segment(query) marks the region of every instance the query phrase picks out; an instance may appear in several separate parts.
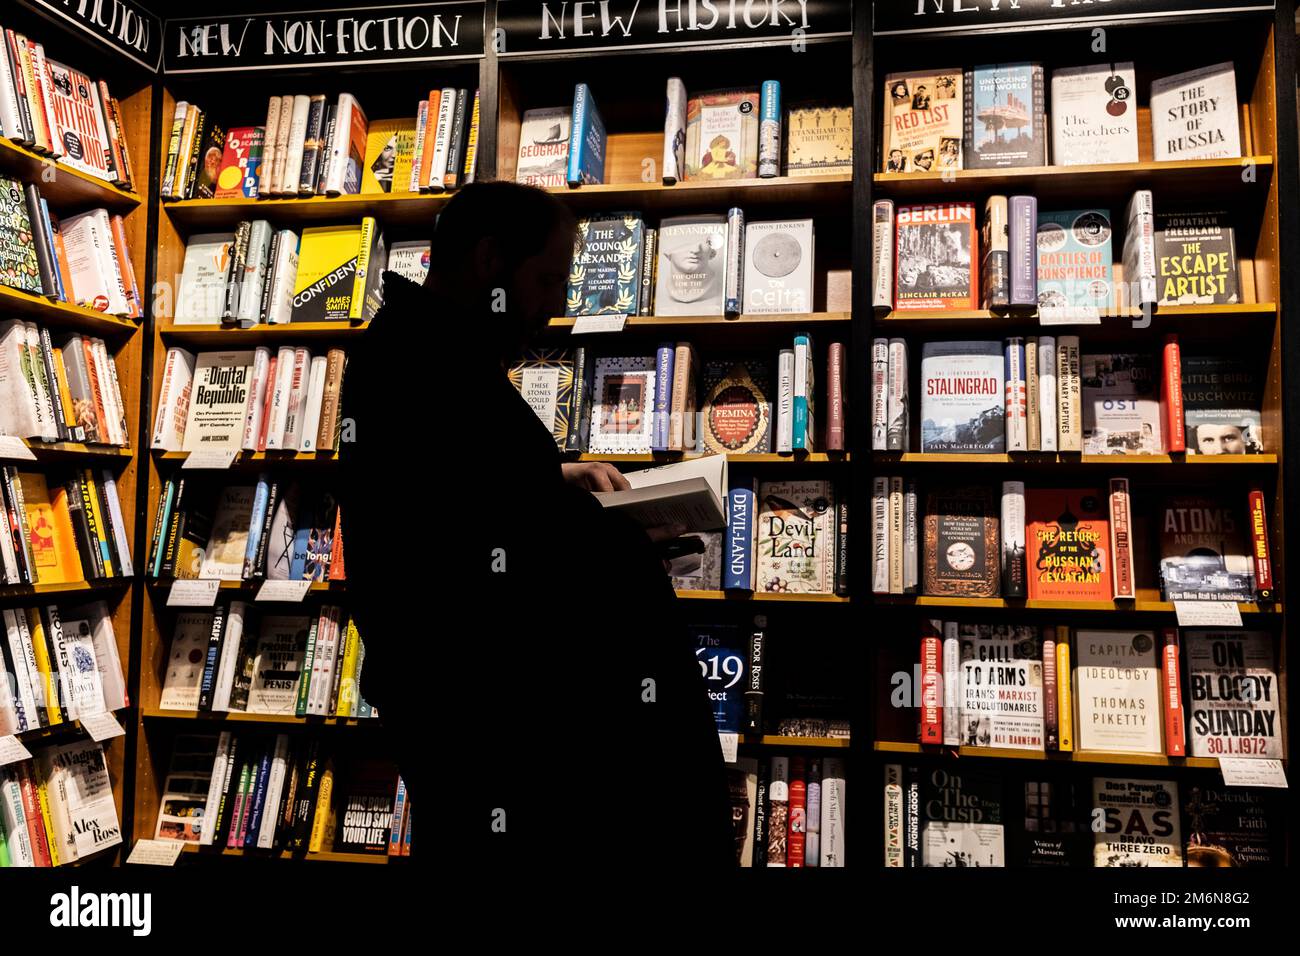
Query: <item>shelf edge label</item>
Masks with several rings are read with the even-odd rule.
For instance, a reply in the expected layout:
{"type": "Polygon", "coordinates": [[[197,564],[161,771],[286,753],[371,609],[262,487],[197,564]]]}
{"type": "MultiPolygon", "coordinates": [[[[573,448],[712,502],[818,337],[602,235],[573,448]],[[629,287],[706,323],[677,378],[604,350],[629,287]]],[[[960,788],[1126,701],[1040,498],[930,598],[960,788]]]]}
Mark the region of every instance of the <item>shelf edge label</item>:
{"type": "Polygon", "coordinates": [[[163,20],[132,0],[23,0],[27,5],[47,16],[67,22],[119,54],[128,58],[153,73],[159,72],[162,55],[163,20]]]}
{"type": "Polygon", "coordinates": [[[1159,17],[1273,11],[1274,0],[1100,0],[1096,3],[1073,0],[891,0],[873,5],[873,33],[879,35],[950,32],[973,33],[1002,29],[1062,27],[1098,22],[1110,23],[1159,17]]]}

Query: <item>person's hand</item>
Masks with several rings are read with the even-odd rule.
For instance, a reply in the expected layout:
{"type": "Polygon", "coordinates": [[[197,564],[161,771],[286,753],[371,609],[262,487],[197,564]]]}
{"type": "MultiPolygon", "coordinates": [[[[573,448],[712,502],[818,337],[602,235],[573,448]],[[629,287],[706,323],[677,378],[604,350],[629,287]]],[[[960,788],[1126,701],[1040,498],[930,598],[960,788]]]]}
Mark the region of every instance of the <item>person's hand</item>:
{"type": "Polygon", "coordinates": [[[673,524],[653,527],[645,529],[647,535],[652,543],[658,544],[672,540],[684,534],[687,529],[685,525],[679,524],[673,524]]]}
{"type": "Polygon", "coordinates": [[[603,462],[562,463],[562,471],[565,482],[594,493],[627,490],[631,487],[627,479],[611,464],[603,462]]]}

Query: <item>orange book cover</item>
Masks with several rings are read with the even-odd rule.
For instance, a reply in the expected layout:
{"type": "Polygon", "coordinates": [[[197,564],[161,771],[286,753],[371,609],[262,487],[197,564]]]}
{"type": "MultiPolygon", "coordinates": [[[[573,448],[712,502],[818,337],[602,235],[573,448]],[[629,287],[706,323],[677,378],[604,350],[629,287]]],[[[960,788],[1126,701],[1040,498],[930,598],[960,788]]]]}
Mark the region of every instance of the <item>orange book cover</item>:
{"type": "Polygon", "coordinates": [[[107,443],[110,435],[107,424],[108,418],[103,398],[103,385],[99,377],[99,368],[96,362],[93,347],[88,338],[83,336],[80,341],[82,346],[89,378],[90,391],[98,426],[98,432],[101,441],[107,443]]]}
{"type": "Polygon", "coordinates": [[[422,190],[428,190],[430,183],[430,169],[436,142],[437,120],[438,111],[440,107],[441,89],[434,89],[429,92],[426,126],[424,139],[421,150],[420,171],[420,186],[422,190]]]}
{"type": "Polygon", "coordinates": [[[332,538],[332,547],[330,565],[328,576],[328,580],[345,580],[344,546],[341,530],[341,507],[335,509],[335,521],[332,538]]]}
{"type": "Polygon", "coordinates": [[[1098,601],[1112,601],[1112,564],[1107,500],[1095,489],[1030,488],[1026,492],[1028,599],[1034,600],[1098,601]]]}
{"type": "Polygon", "coordinates": [[[41,585],[68,583],[83,580],[80,561],[75,549],[75,541],[65,490],[56,486],[52,495],[43,474],[19,471],[18,476],[21,484],[37,583],[41,585]]]}
{"type": "Polygon", "coordinates": [[[56,265],[60,275],[60,280],[65,292],[65,301],[75,302],[75,297],[72,291],[72,277],[69,262],[59,221],[52,210],[49,216],[54,245],[56,265]]]}

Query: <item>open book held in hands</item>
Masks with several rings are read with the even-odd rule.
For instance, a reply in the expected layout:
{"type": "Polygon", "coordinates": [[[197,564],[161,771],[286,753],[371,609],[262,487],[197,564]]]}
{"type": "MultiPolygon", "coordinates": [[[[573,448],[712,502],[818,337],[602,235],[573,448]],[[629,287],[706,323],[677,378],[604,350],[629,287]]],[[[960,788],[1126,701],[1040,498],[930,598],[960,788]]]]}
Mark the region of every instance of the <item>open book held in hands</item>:
{"type": "Polygon", "coordinates": [[[598,493],[594,496],[604,507],[623,511],[645,528],[680,524],[689,532],[703,532],[721,530],[726,524],[723,503],[727,488],[727,461],[725,455],[712,455],[631,472],[625,475],[632,487],[622,491],[598,493]]]}

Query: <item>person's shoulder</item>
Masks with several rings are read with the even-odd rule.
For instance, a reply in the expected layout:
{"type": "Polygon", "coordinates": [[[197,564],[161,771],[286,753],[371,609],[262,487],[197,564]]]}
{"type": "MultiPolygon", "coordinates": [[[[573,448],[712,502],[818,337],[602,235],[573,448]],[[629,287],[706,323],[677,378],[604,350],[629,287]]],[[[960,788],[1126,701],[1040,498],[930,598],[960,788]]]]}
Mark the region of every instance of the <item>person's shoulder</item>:
{"type": "Polygon", "coordinates": [[[388,319],[400,318],[422,306],[424,297],[423,286],[394,271],[385,270],[381,273],[382,291],[382,304],[374,319],[376,324],[388,319]]]}

